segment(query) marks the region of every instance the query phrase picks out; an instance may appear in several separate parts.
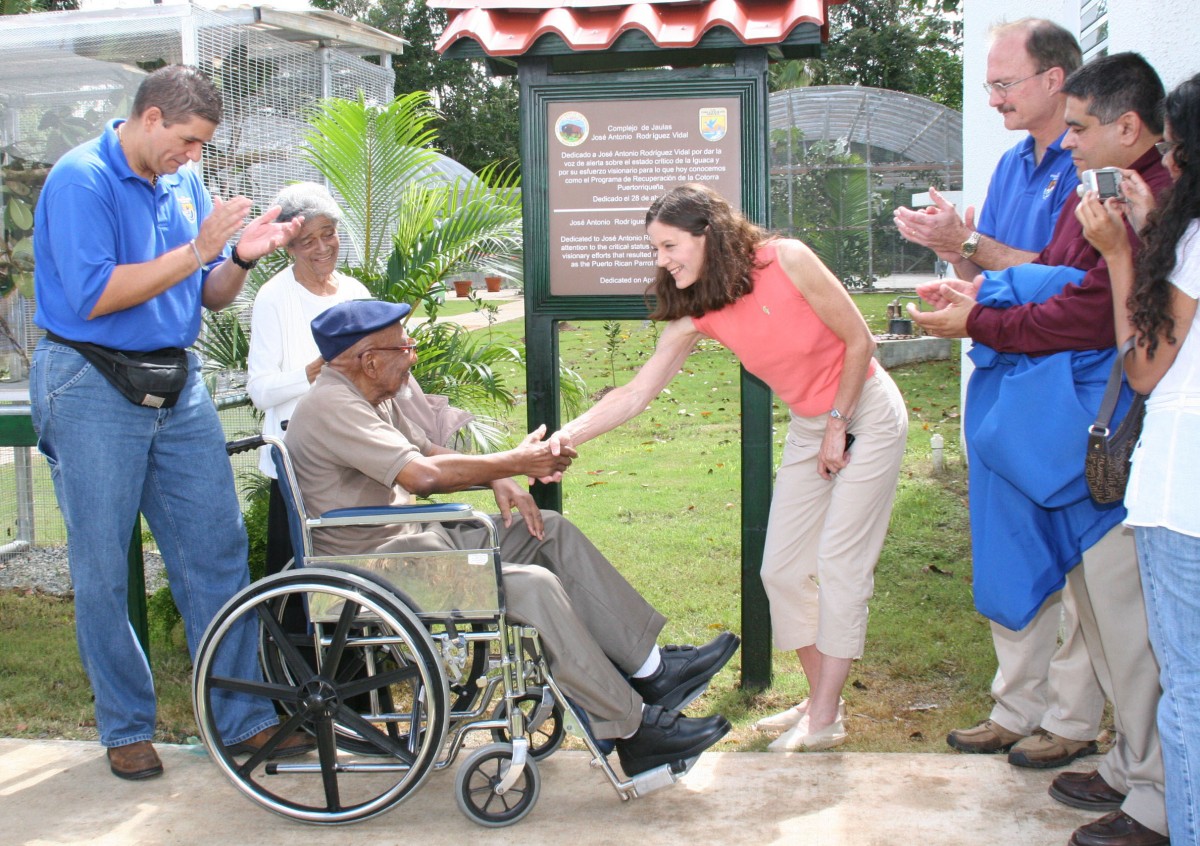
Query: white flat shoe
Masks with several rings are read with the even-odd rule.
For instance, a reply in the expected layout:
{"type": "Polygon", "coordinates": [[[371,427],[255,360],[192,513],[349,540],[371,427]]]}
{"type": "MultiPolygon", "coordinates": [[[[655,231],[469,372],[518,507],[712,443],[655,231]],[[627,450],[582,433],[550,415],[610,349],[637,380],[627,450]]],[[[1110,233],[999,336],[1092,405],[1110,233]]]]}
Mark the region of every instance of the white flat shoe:
{"type": "Polygon", "coordinates": [[[835,747],[843,743],[848,738],[840,712],[839,717],[831,724],[814,732],[809,732],[807,715],[801,719],[799,723],[772,742],[768,747],[769,752],[789,752],[802,750],[817,751],[835,747]]]}
{"type": "Polygon", "coordinates": [[[753,724],[753,729],[761,733],[776,736],[789,730],[795,726],[807,712],[809,700],[806,698],[796,705],[776,714],[764,718],[753,724]]]}
{"type": "MultiPolygon", "coordinates": [[[[772,736],[776,736],[785,732],[796,726],[808,712],[809,699],[807,698],[796,705],[779,713],[764,718],[753,724],[753,729],[761,733],[772,736]]],[[[844,699],[839,698],[838,711],[838,719],[844,718],[844,699]]]]}

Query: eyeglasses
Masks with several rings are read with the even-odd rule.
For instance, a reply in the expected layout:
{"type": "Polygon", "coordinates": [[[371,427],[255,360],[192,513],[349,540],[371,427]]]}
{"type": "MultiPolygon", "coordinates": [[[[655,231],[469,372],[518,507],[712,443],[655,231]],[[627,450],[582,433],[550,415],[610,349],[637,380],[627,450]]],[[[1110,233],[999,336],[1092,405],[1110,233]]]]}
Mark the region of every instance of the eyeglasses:
{"type": "Polygon", "coordinates": [[[1008,95],[1009,90],[1023,82],[1039,75],[1044,74],[1047,70],[1043,70],[1035,73],[1023,78],[1007,83],[994,82],[990,83],[986,82],[982,84],[983,89],[989,96],[994,92],[998,93],[1002,99],[1006,99],[1008,95]]]}
{"type": "Polygon", "coordinates": [[[358,354],[361,356],[371,352],[384,351],[402,351],[412,353],[416,351],[417,345],[415,342],[399,346],[385,347],[376,347],[364,350],[358,354]]]}
{"type": "Polygon", "coordinates": [[[1180,142],[1163,140],[1162,141],[1156,142],[1154,146],[1160,156],[1164,157],[1178,146],[1180,142]]]}

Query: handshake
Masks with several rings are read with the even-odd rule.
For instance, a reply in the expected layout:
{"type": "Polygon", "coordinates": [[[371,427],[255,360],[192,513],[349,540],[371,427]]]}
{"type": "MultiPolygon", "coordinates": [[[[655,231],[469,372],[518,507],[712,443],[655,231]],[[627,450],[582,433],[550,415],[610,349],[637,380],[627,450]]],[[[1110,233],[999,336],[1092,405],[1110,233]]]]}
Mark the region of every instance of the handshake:
{"type": "Polygon", "coordinates": [[[536,480],[546,484],[561,481],[563,474],[578,454],[572,445],[570,437],[560,429],[545,440],[546,428],[544,424],[527,435],[517,447],[510,451],[519,466],[516,473],[528,476],[531,480],[536,480]]]}

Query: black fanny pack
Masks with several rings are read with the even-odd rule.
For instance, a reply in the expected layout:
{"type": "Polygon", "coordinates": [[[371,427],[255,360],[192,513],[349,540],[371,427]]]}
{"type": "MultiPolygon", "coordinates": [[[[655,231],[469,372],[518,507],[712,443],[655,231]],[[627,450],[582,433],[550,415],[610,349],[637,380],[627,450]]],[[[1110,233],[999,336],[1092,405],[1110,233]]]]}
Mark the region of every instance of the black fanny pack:
{"type": "Polygon", "coordinates": [[[149,352],[126,352],[90,343],[68,340],[47,331],[47,339],[73,348],[82,355],[104,376],[106,380],[133,404],[155,408],[170,408],[175,405],[187,381],[189,365],[186,350],[179,348],[166,348],[149,352]]]}

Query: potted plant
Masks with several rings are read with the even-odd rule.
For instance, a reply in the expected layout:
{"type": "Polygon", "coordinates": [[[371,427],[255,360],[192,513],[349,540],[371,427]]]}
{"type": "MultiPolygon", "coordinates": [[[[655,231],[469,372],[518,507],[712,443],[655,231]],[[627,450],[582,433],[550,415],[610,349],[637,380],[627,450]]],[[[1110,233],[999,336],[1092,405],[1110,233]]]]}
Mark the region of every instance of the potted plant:
{"type": "Polygon", "coordinates": [[[456,296],[460,298],[465,298],[469,297],[472,286],[472,282],[468,279],[456,279],[453,283],[454,285],[456,296]]]}

